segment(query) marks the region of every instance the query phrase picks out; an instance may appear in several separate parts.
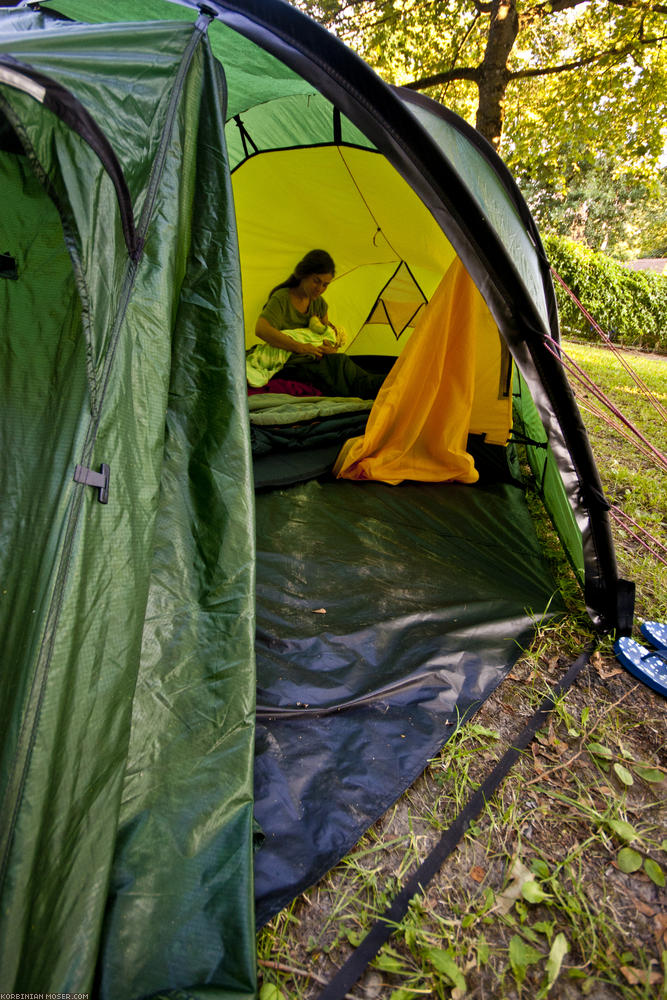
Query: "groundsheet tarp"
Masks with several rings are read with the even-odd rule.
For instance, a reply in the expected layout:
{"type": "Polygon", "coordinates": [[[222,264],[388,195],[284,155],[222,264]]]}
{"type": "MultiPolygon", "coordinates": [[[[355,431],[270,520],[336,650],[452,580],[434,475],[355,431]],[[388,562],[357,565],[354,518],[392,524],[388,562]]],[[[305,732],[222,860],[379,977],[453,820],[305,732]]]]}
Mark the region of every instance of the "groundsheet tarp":
{"type": "Polygon", "coordinates": [[[257,633],[258,709],[255,776],[256,816],[265,836],[255,860],[257,919],[260,925],[336,863],[411,782],[455,730],[456,724],[480,706],[508,671],[540,618],[562,612],[562,603],[539,546],[521,488],[508,483],[472,486],[405,483],[397,487],[377,483],[313,482],[257,495],[257,633]]]}

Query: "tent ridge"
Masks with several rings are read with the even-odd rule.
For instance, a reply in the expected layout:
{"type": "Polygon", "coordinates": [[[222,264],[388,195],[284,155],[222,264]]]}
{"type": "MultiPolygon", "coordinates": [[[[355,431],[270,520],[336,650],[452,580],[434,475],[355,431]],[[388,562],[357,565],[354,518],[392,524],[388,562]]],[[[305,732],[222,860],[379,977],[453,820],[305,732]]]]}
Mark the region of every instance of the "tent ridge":
{"type": "Polygon", "coordinates": [[[210,15],[201,13],[193,27],[193,31],[182,57],[171,94],[159,147],[152,168],[149,183],[138,226],[139,236],[142,246],[153,211],[157,194],[157,190],[161,179],[178,107],[184,84],[195,52],[205,35],[210,21],[210,15]]]}

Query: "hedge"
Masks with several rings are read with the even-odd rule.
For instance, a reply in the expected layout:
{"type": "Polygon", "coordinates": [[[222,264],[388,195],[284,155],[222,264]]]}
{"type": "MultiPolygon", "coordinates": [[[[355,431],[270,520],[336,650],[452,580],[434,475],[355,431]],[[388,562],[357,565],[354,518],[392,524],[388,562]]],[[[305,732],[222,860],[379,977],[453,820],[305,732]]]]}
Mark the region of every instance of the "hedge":
{"type": "MultiPolygon", "coordinates": [[[[543,240],[547,256],[555,270],[574,293],[602,329],[616,343],[631,347],[667,354],[667,276],[649,272],[633,271],[600,253],[562,237],[544,235],[543,240]]],[[[554,280],[559,310],[562,337],[571,339],[600,340],[597,334],[557,281],[554,280]]]]}

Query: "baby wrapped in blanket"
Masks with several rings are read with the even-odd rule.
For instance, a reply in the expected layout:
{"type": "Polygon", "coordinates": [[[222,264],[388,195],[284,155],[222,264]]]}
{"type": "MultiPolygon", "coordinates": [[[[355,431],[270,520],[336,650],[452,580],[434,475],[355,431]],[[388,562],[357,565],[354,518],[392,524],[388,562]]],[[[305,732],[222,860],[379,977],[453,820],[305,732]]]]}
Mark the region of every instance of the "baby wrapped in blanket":
{"type": "MultiPolygon", "coordinates": [[[[293,353],[288,350],[263,343],[251,348],[246,357],[246,373],[248,384],[254,388],[262,387],[282,369],[293,353]]],[[[346,342],[345,331],[324,324],[318,316],[311,316],[308,327],[284,330],[290,337],[301,343],[321,344],[328,342],[340,350],[346,342]]]]}

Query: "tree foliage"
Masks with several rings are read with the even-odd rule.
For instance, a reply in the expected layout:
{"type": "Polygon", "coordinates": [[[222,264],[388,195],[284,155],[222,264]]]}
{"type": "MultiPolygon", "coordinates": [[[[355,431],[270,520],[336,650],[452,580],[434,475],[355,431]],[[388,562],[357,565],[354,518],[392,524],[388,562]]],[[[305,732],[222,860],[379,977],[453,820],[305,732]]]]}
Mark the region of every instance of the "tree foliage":
{"type": "Polygon", "coordinates": [[[296,0],[299,6],[326,25],[362,55],[389,82],[424,91],[468,119],[495,145],[518,179],[541,225],[591,241],[591,245],[624,256],[649,252],[667,239],[653,224],[644,241],[643,207],[648,197],[666,203],[667,177],[664,167],[667,127],[664,96],[667,92],[667,0],[352,0],[296,0]],[[615,219],[621,210],[627,231],[615,219]]]}

